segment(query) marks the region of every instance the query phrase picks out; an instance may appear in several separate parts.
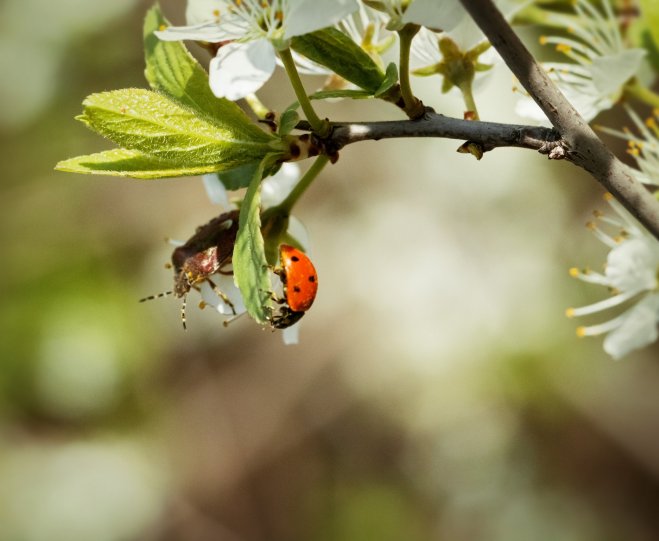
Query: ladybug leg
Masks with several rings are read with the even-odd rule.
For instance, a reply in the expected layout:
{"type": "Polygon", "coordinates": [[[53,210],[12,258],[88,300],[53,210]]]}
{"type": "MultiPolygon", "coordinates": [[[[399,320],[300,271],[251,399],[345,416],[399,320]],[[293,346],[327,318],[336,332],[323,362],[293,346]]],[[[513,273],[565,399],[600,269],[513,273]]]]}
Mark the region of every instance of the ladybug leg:
{"type": "Polygon", "coordinates": [[[216,285],[210,278],[206,278],[206,280],[212,288],[215,293],[222,299],[222,301],[230,307],[232,311],[234,316],[237,315],[235,308],[235,306],[225,293],[220,290],[216,285]]]}

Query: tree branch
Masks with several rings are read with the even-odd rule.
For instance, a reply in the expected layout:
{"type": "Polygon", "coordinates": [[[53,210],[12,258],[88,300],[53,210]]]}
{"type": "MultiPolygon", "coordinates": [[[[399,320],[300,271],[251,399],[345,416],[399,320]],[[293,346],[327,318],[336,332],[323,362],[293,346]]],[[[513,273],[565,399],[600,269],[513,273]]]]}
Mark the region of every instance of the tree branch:
{"type": "Polygon", "coordinates": [[[510,69],[547,116],[554,127],[558,130],[567,146],[568,157],[572,162],[586,170],[622,203],[654,236],[659,240],[659,202],[647,191],[643,185],[634,179],[628,167],[617,159],[567,100],[546,73],[534,59],[491,0],[460,0],[467,11],[502,57],[510,69]]]}
{"type": "MultiPolygon", "coordinates": [[[[322,141],[328,152],[333,153],[348,145],[359,141],[409,137],[437,137],[464,140],[478,144],[484,152],[499,147],[517,147],[533,149],[556,158],[564,157],[560,155],[550,155],[551,151],[562,147],[558,132],[552,129],[543,127],[475,121],[467,121],[438,114],[430,108],[426,108],[425,114],[417,120],[362,122],[331,122],[332,129],[330,135],[322,141]]],[[[311,130],[311,127],[305,120],[297,124],[298,129],[311,130]]]]}

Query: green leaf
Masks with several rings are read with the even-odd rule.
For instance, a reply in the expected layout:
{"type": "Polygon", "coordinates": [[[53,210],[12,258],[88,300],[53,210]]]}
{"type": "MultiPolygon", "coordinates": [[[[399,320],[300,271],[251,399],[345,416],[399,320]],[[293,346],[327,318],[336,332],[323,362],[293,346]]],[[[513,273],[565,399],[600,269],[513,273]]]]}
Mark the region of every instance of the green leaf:
{"type": "Polygon", "coordinates": [[[310,95],[309,98],[316,100],[336,98],[340,98],[363,99],[372,98],[373,94],[365,90],[347,89],[341,90],[334,90],[318,91],[310,95]]]}
{"type": "Polygon", "coordinates": [[[398,81],[398,72],[396,64],[392,62],[388,65],[386,70],[385,77],[380,87],[374,93],[375,97],[378,97],[390,90],[398,81]]]}
{"type": "Polygon", "coordinates": [[[281,146],[277,139],[260,130],[254,134],[248,134],[238,126],[211,123],[160,94],[142,89],[125,89],[90,95],[83,103],[85,113],[77,118],[93,129],[122,147],[148,154],[170,162],[181,168],[214,165],[217,171],[226,170],[260,159],[281,146]]]}
{"type": "Polygon", "coordinates": [[[122,149],[114,149],[95,154],[77,157],[59,162],[54,169],[61,171],[86,174],[128,177],[139,179],[153,179],[200,175],[217,171],[217,166],[212,165],[192,167],[181,167],[166,161],[150,156],[145,155],[137,151],[122,149]]]}
{"type": "Polygon", "coordinates": [[[333,72],[372,94],[379,89],[385,79],[385,75],[373,59],[348,36],[335,28],[327,28],[311,33],[294,37],[291,43],[291,48],[297,52],[318,63],[329,68],[333,72]]]}
{"type": "Polygon", "coordinates": [[[260,162],[254,173],[241,206],[238,232],[232,260],[235,281],[240,290],[248,313],[257,323],[266,324],[272,312],[270,293],[271,289],[270,272],[265,255],[265,248],[261,228],[260,188],[263,172],[270,161],[270,155],[260,162]]]}
{"type": "Polygon", "coordinates": [[[144,23],[144,41],[146,66],[145,77],[153,89],[166,95],[181,105],[194,110],[208,121],[222,128],[230,126],[233,131],[242,133],[242,138],[258,140],[263,133],[261,129],[252,123],[247,116],[237,104],[224,98],[218,98],[212,93],[208,81],[208,74],[180,42],[161,41],[153,32],[170,23],[163,17],[159,7],[155,6],[147,13],[144,23]]]}
{"type": "Polygon", "coordinates": [[[642,16],[641,20],[645,22],[647,29],[650,33],[656,49],[659,49],[659,3],[655,0],[639,0],[642,16]]]}

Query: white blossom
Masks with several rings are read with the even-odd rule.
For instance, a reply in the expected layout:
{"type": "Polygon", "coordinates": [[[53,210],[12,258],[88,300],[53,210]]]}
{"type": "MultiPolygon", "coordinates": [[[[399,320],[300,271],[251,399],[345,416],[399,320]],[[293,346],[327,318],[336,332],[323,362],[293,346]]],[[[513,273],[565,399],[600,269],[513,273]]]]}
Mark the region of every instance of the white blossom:
{"type": "Polygon", "coordinates": [[[286,48],[292,37],[308,33],[334,24],[358,9],[356,0],[264,0],[189,0],[187,14],[189,26],[169,27],[155,33],[161,40],[195,40],[221,44],[209,67],[209,80],[212,91],[216,96],[236,100],[255,92],[271,77],[276,65],[276,50],[286,48]]]}
{"type": "MultiPolygon", "coordinates": [[[[560,89],[580,114],[588,121],[592,120],[599,112],[611,108],[621,96],[623,88],[627,81],[638,73],[646,50],[627,47],[622,38],[618,23],[609,0],[602,0],[603,12],[586,0],[575,0],[573,4],[576,16],[568,16],[551,12],[548,17],[552,23],[567,29],[572,36],[568,38],[561,36],[541,36],[541,44],[552,44],[560,52],[567,56],[573,62],[546,62],[543,66],[560,89]]],[[[540,122],[547,122],[545,115],[533,100],[525,94],[517,103],[516,111],[519,115],[540,122]]]]}
{"type": "Polygon", "coordinates": [[[570,308],[565,312],[568,317],[579,317],[601,312],[624,305],[625,309],[616,316],[606,322],[590,326],[582,326],[577,329],[578,336],[593,336],[605,334],[604,350],[615,359],[621,358],[631,351],[648,345],[657,340],[659,320],[659,242],[638,224],[632,218],[620,204],[608,194],[606,198],[618,217],[596,213],[596,222],[589,223],[589,227],[600,241],[610,248],[604,272],[600,273],[585,269],[572,268],[569,273],[583,281],[607,287],[612,294],[609,298],[584,307],[570,308]],[[617,234],[612,236],[603,231],[599,224],[604,224],[617,230],[617,234]]]}
{"type": "Polygon", "coordinates": [[[389,29],[398,30],[408,23],[417,24],[439,31],[452,29],[466,16],[466,12],[459,0],[363,0],[365,4],[386,13],[389,17],[389,29]]]}
{"type": "Polygon", "coordinates": [[[659,126],[657,122],[659,118],[659,110],[655,110],[652,115],[644,121],[628,106],[627,111],[640,135],[636,135],[626,128],[622,131],[603,127],[597,127],[602,131],[629,141],[627,151],[635,160],[638,168],[633,170],[636,178],[642,183],[655,186],[659,185],[659,126]]]}

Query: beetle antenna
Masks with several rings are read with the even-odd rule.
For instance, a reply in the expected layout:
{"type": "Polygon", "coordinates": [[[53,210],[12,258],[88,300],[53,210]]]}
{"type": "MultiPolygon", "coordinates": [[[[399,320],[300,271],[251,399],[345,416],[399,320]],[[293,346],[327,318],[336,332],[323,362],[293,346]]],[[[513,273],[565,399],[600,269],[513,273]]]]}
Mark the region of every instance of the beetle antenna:
{"type": "Polygon", "coordinates": [[[162,292],[157,294],[148,296],[141,299],[140,298],[138,302],[143,302],[156,299],[159,298],[165,297],[173,294],[174,292],[171,290],[168,291],[162,292]]]}
{"type": "Polygon", "coordinates": [[[184,295],[182,299],[181,310],[180,315],[181,313],[181,319],[184,331],[185,330],[187,330],[186,319],[186,305],[187,295],[184,295]]]}

